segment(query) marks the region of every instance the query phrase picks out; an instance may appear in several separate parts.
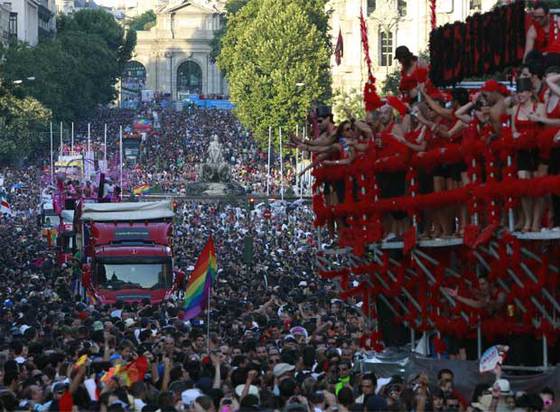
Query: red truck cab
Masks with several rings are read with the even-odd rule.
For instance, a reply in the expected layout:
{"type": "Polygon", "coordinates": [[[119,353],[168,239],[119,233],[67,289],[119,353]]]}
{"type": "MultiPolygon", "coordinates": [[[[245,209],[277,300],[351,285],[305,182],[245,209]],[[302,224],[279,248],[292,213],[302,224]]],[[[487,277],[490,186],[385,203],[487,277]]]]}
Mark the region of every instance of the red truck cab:
{"type": "Polygon", "coordinates": [[[77,238],[82,247],[85,258],[83,285],[100,304],[111,304],[120,300],[129,302],[147,299],[156,304],[168,297],[174,291],[172,242],[173,236],[173,210],[170,202],[161,202],[79,204],[80,214],[75,221],[79,228],[77,238]]]}

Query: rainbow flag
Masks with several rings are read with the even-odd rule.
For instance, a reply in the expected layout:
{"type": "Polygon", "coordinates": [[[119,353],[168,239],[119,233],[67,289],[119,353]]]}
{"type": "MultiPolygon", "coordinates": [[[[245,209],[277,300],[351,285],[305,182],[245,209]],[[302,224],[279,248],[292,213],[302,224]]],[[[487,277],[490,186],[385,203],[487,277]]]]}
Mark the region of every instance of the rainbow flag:
{"type": "Polygon", "coordinates": [[[199,257],[194,269],[189,278],[186,288],[183,308],[185,312],[185,319],[189,320],[200,314],[207,304],[208,298],[213,281],[217,276],[217,261],[215,251],[214,243],[212,238],[210,238],[199,257]]]}
{"type": "Polygon", "coordinates": [[[148,193],[151,189],[150,185],[146,184],[141,184],[143,185],[139,185],[133,188],[133,191],[134,195],[140,195],[148,193]]]}

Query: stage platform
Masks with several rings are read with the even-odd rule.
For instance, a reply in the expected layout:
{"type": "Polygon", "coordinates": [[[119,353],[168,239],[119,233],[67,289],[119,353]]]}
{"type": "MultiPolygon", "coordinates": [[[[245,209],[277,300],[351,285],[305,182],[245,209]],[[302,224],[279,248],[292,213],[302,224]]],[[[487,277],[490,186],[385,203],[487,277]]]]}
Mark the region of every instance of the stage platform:
{"type": "MultiPolygon", "coordinates": [[[[539,232],[513,232],[512,235],[521,240],[532,240],[539,241],[556,240],[560,239],[560,228],[553,229],[542,230],[539,232]]],[[[442,248],[459,246],[463,244],[463,238],[453,237],[449,238],[423,239],[417,241],[415,248],[442,248]]],[[[397,240],[393,241],[384,241],[369,245],[370,250],[380,249],[385,250],[398,250],[404,248],[404,242],[401,240],[397,240]]],[[[350,247],[342,248],[325,248],[321,247],[320,252],[326,255],[342,255],[350,253],[352,249],[350,247]]]]}

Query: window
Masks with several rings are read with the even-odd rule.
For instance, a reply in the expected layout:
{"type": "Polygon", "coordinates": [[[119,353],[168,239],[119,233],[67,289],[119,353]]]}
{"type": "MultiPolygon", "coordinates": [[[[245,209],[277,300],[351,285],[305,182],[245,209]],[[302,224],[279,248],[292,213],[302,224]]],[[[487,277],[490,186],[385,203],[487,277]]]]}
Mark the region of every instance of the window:
{"type": "Polygon", "coordinates": [[[405,0],[398,0],[397,3],[398,10],[399,16],[406,16],[407,14],[407,1],[405,0]]]}
{"type": "Polygon", "coordinates": [[[481,0],[470,0],[470,9],[473,10],[481,10],[481,0]]]}
{"type": "Polygon", "coordinates": [[[17,13],[13,12],[10,12],[9,21],[9,29],[8,31],[10,39],[17,39],[17,33],[18,29],[17,24],[17,13]]]}
{"type": "Polygon", "coordinates": [[[368,15],[374,12],[376,8],[376,0],[367,0],[367,13],[368,15]]]}
{"type": "Polygon", "coordinates": [[[388,66],[392,66],[393,60],[393,33],[390,32],[380,31],[379,36],[380,66],[386,67],[388,66]]]}

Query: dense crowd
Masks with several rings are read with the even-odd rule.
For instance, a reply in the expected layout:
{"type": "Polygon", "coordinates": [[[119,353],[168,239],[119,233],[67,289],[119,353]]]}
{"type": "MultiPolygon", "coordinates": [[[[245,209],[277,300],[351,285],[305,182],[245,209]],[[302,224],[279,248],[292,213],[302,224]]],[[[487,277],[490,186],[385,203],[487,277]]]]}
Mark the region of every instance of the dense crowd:
{"type": "MultiPolygon", "coordinates": [[[[208,341],[206,315],[188,322],[182,320],[181,300],[153,306],[147,302],[96,307],[76,300],[70,286],[78,266],[57,267],[41,233],[33,206],[40,193],[39,172],[36,168],[3,170],[5,188],[16,187],[10,194],[13,216],[3,218],[0,228],[5,247],[1,251],[0,280],[0,409],[38,411],[60,410],[143,411],[246,411],[269,410],[301,411],[466,410],[469,394],[458,392],[452,370],[441,370],[438,375],[388,376],[378,379],[374,373],[357,370],[354,357],[370,344],[362,339],[368,329],[358,300],[339,301],[334,283],[316,278],[312,257],[317,246],[312,235],[312,212],[304,203],[259,205],[251,212],[243,206],[189,201],[178,204],[176,241],[177,263],[180,269],[189,270],[210,233],[215,237],[220,275],[212,293],[208,341]],[[137,363],[145,360],[142,379],[116,373],[112,379],[105,378],[113,365],[137,363]],[[243,264],[243,238],[250,233],[254,239],[253,264],[243,264]],[[269,217],[265,212],[268,206],[272,211],[269,217]]],[[[477,387],[473,395],[471,410],[508,410],[515,403],[519,410],[553,410],[554,392],[545,388],[538,394],[512,393],[508,380],[502,379],[495,384],[477,387]]]]}
{"type": "MultiPolygon", "coordinates": [[[[340,301],[336,282],[317,277],[315,263],[319,239],[313,226],[313,212],[305,202],[258,204],[250,211],[246,204],[178,200],[174,243],[177,271],[190,272],[209,235],[215,239],[219,270],[211,295],[208,312],[186,321],[180,295],[156,306],[147,301],[96,306],[76,295],[73,286],[81,271],[79,258],[59,267],[42,234],[37,208],[43,187],[40,167],[32,165],[20,169],[2,168],[0,172],[11,211],[0,217],[0,235],[4,244],[0,252],[0,411],[169,411],[218,412],[283,411],[287,412],[448,411],[553,411],[559,408],[556,396],[559,381],[552,379],[552,388],[534,384],[529,392],[516,391],[504,376],[481,376],[475,388],[458,379],[463,367],[459,362],[435,371],[388,374],[373,363],[360,364],[359,359],[383,349],[383,337],[362,313],[363,301],[355,296],[340,301]]],[[[378,149],[386,158],[403,151],[421,153],[470,126],[491,138],[501,129],[504,114],[515,124],[546,123],[558,103],[560,69],[548,69],[544,82],[537,56],[523,68],[532,82],[519,84],[517,97],[506,101],[505,92],[497,82],[489,82],[470,100],[466,91],[455,91],[450,110],[437,93],[413,81],[422,63],[406,49],[400,48],[397,57],[404,66],[402,88],[405,111],[396,117],[394,100],[367,115],[363,122],[354,118],[335,127],[330,109],[323,107],[316,112],[321,135],[316,141],[293,140],[304,151],[315,152],[315,166],[346,166],[378,149]],[[532,92],[545,83],[549,87],[542,104],[532,100],[532,92]],[[419,93],[423,102],[413,104],[419,93]]],[[[120,125],[130,128],[136,118],[151,118],[156,110],[162,127],[151,131],[143,142],[142,153],[136,165],[128,165],[127,185],[158,185],[163,192],[183,193],[186,182],[195,181],[211,138],[216,135],[226,151],[223,155],[232,168],[234,178],[255,193],[266,190],[266,156],[230,112],[192,107],[180,113],[162,108],[155,102],[136,111],[100,109],[92,120],[94,146],[99,150],[103,140],[103,124],[109,124],[109,151],[116,152],[120,125]]],[[[426,214],[424,234],[437,237],[461,232],[465,221],[462,208],[426,214]]],[[[442,191],[468,184],[463,164],[454,164],[423,176],[424,191],[442,191]]],[[[545,202],[520,206],[521,229],[538,230],[544,212],[545,202]]],[[[386,173],[380,185],[382,198],[398,196],[405,190],[405,174],[386,173]]],[[[356,193],[335,182],[324,187],[329,206],[337,205],[356,193]]],[[[410,223],[406,214],[394,213],[385,222],[387,231],[400,236],[410,223]]],[[[286,186],[294,183],[294,171],[288,166],[285,177],[275,175],[272,191],[276,191],[282,177],[286,186]]],[[[79,124],[77,140],[83,145],[85,125],[79,124]]],[[[528,159],[533,168],[540,155],[532,152],[528,159]]],[[[546,173],[555,173],[552,163],[546,173]]],[[[538,168],[520,172],[536,173],[538,168]]]]}

